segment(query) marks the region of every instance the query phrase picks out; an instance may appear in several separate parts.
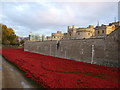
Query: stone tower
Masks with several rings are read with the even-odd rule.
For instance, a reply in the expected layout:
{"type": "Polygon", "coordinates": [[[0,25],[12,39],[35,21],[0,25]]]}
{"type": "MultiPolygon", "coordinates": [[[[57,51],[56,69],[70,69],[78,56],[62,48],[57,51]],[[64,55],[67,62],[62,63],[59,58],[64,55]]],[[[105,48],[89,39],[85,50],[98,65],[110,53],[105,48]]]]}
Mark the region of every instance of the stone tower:
{"type": "Polygon", "coordinates": [[[76,26],[74,25],[71,27],[73,28],[72,33],[72,39],[76,39],[76,26]]]}
{"type": "Polygon", "coordinates": [[[68,26],[68,39],[75,39],[76,37],[76,26],[74,25],[72,26],[68,26]]]}

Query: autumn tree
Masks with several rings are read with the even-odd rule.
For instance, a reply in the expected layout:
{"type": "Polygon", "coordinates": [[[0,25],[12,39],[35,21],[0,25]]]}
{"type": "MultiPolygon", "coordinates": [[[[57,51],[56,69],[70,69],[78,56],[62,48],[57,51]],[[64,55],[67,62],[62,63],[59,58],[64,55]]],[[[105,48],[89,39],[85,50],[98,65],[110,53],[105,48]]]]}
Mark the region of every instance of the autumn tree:
{"type": "Polygon", "coordinates": [[[6,25],[0,25],[1,26],[2,26],[2,44],[6,44],[4,45],[8,44],[6,45],[10,44],[13,45],[14,44],[18,44],[18,38],[15,34],[14,30],[12,28],[8,28],[6,25]]]}

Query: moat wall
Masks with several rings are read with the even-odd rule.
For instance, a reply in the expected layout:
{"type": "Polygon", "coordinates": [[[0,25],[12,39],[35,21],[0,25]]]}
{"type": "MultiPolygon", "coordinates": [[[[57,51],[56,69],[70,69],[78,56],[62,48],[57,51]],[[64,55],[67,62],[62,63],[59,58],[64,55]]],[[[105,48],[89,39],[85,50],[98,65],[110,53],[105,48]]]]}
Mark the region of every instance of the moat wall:
{"type": "Polygon", "coordinates": [[[28,51],[43,54],[58,57],[70,59],[80,61],[91,63],[93,61],[94,64],[104,65],[106,66],[115,67],[119,67],[120,65],[118,65],[119,57],[119,50],[118,45],[120,41],[119,37],[118,37],[120,33],[119,32],[120,28],[118,28],[118,29],[111,33],[110,35],[103,39],[89,39],[73,40],[61,40],[60,39],[58,49],[57,46],[57,41],[51,41],[37,42],[33,42],[29,41],[25,42],[24,49],[26,51],[28,51]],[[95,46],[92,46],[93,45],[95,46]]]}

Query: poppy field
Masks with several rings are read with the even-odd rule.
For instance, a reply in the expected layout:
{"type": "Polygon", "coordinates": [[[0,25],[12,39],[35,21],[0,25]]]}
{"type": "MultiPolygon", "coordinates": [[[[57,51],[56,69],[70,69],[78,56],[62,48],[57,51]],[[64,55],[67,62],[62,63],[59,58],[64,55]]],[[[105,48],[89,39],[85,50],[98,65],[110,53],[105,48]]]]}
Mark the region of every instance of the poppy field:
{"type": "Polygon", "coordinates": [[[2,54],[6,59],[7,60],[14,64],[20,69],[25,72],[26,76],[37,82],[37,83],[41,85],[45,88],[120,88],[120,80],[119,76],[120,72],[120,69],[109,67],[98,65],[82,62],[80,62],[72,60],[55,57],[39,54],[28,52],[27,52],[22,49],[2,49],[2,54]]]}

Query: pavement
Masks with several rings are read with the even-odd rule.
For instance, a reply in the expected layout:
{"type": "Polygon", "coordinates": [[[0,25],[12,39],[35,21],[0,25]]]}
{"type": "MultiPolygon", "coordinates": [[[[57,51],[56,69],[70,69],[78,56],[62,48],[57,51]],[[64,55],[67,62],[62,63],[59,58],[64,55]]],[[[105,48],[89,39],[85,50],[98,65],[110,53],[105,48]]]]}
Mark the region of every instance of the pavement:
{"type": "Polygon", "coordinates": [[[0,58],[0,77],[1,75],[0,82],[1,80],[0,84],[0,88],[36,88],[36,85],[32,84],[30,80],[26,79],[27,77],[24,76],[22,72],[21,74],[21,71],[15,67],[15,66],[11,64],[7,61],[1,56],[0,57],[3,59],[1,60],[0,58]]]}
{"type": "Polygon", "coordinates": [[[2,89],[2,57],[0,55],[0,89],[2,89]]]}

